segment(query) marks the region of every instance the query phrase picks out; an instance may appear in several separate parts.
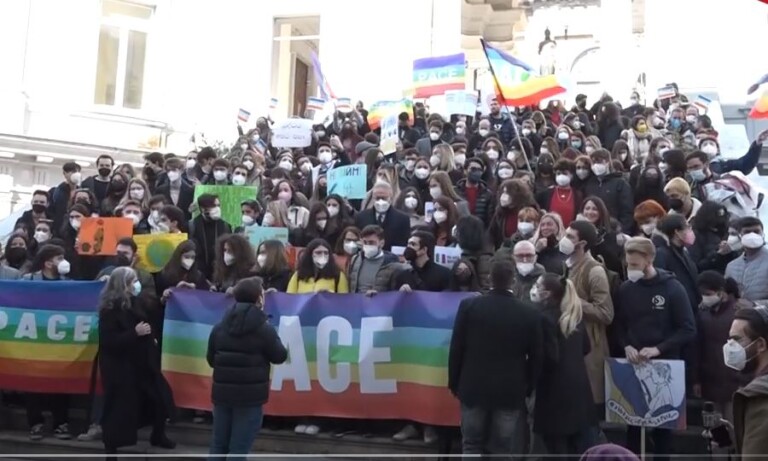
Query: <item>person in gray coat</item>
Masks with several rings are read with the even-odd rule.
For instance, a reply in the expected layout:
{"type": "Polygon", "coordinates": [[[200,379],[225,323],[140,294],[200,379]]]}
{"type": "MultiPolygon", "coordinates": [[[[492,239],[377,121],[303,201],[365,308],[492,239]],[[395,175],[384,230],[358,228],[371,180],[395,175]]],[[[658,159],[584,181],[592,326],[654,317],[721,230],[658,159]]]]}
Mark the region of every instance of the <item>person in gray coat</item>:
{"type": "Polygon", "coordinates": [[[736,280],[742,293],[742,297],[755,303],[765,305],[768,301],[768,279],[765,275],[768,270],[768,248],[765,247],[764,230],[760,219],[753,217],[745,217],[738,221],[737,225],[744,250],[743,256],[737,258],[730,262],[726,268],[725,276],[736,280]]]}

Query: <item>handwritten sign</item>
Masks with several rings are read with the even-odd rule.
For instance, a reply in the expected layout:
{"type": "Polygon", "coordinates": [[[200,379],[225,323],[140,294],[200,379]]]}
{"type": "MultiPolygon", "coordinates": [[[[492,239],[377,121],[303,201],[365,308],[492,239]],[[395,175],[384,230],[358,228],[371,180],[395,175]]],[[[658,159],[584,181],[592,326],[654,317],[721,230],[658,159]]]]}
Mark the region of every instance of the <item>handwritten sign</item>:
{"type": "Polygon", "coordinates": [[[117,242],[124,237],[133,237],[133,223],[131,219],[125,218],[107,218],[95,217],[93,218],[83,218],[81,222],[81,227],[78,234],[78,243],[77,248],[79,254],[84,255],[102,256],[105,255],[115,255],[117,242]]]}
{"type": "Polygon", "coordinates": [[[251,245],[256,250],[262,242],[269,240],[277,240],[284,244],[282,245],[287,245],[289,236],[289,232],[287,228],[281,227],[272,227],[250,226],[245,229],[245,233],[251,245]]]}
{"type": "Polygon", "coordinates": [[[308,119],[293,118],[284,120],[276,123],[273,128],[273,133],[271,141],[273,147],[277,147],[298,148],[310,146],[312,141],[312,127],[313,121],[308,119]]]}
{"type": "Polygon", "coordinates": [[[390,111],[383,119],[381,123],[381,136],[380,147],[383,153],[386,155],[396,152],[398,139],[398,116],[394,111],[390,111]]]}
{"type": "Polygon", "coordinates": [[[367,190],[367,166],[364,164],[356,164],[352,165],[344,166],[334,168],[328,171],[327,177],[328,185],[328,195],[334,194],[338,194],[347,199],[365,199],[367,190]]]}
{"type": "Polygon", "coordinates": [[[445,97],[446,113],[463,115],[474,116],[477,109],[478,101],[478,96],[476,92],[473,92],[458,90],[445,91],[445,97]]]}

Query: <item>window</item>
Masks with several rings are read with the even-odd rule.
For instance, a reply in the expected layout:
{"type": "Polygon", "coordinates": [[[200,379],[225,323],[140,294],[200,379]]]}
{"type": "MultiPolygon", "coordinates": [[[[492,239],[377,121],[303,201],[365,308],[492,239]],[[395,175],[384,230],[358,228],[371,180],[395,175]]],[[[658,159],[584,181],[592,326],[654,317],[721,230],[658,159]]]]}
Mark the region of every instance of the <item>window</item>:
{"type": "Polygon", "coordinates": [[[97,58],[94,98],[94,104],[121,107],[131,109],[141,109],[142,101],[148,30],[154,11],[153,7],[147,5],[116,0],[104,0],[102,4],[102,17],[97,58]]]}

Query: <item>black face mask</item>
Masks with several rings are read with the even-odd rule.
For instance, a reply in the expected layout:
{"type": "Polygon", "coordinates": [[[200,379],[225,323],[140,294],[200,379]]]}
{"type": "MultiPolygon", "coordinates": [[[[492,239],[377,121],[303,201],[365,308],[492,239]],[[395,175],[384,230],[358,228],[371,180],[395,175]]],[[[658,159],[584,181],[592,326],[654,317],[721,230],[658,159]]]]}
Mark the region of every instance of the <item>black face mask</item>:
{"type": "Polygon", "coordinates": [[[672,210],[679,211],[683,208],[684,204],[682,199],[669,199],[668,201],[669,205],[672,210]]]}
{"type": "Polygon", "coordinates": [[[47,207],[45,205],[39,204],[33,204],[32,207],[33,212],[37,214],[41,214],[45,212],[47,207]]]}
{"type": "Polygon", "coordinates": [[[410,247],[407,247],[405,250],[403,255],[405,260],[411,262],[415,261],[417,259],[418,255],[417,256],[417,251],[410,247]]]}
{"type": "Polygon", "coordinates": [[[27,252],[26,248],[16,247],[6,249],[5,257],[9,264],[14,267],[17,268],[25,262],[27,258],[27,252]]]}
{"type": "Polygon", "coordinates": [[[117,267],[126,267],[131,266],[131,261],[126,255],[122,254],[118,254],[114,259],[114,266],[117,267]]]}
{"type": "Polygon", "coordinates": [[[482,171],[470,171],[468,174],[468,181],[474,184],[481,182],[482,178],[482,171]]]}
{"type": "Polygon", "coordinates": [[[111,169],[109,168],[99,168],[98,171],[99,175],[103,177],[105,177],[109,175],[111,171],[111,169]]]}
{"type": "Polygon", "coordinates": [[[112,194],[117,195],[123,195],[126,189],[126,184],[121,182],[117,183],[113,182],[110,185],[110,187],[112,194]]]}
{"type": "Polygon", "coordinates": [[[539,164],[538,167],[538,171],[543,174],[550,175],[552,174],[553,170],[553,165],[546,163],[544,164],[539,164]]]}
{"type": "Polygon", "coordinates": [[[659,183],[659,177],[645,177],[644,179],[644,183],[649,187],[656,187],[659,183]]]}

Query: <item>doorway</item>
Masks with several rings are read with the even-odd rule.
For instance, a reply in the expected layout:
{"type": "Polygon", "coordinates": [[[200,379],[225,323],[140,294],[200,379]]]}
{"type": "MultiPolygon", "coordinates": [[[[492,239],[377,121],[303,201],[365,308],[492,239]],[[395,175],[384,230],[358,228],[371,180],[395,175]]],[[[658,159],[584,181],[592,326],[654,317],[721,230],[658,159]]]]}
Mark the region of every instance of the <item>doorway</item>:
{"type": "Polygon", "coordinates": [[[304,116],[308,94],[309,76],[309,66],[303,61],[296,56],[294,67],[293,94],[293,110],[291,115],[302,117],[304,116]]]}

